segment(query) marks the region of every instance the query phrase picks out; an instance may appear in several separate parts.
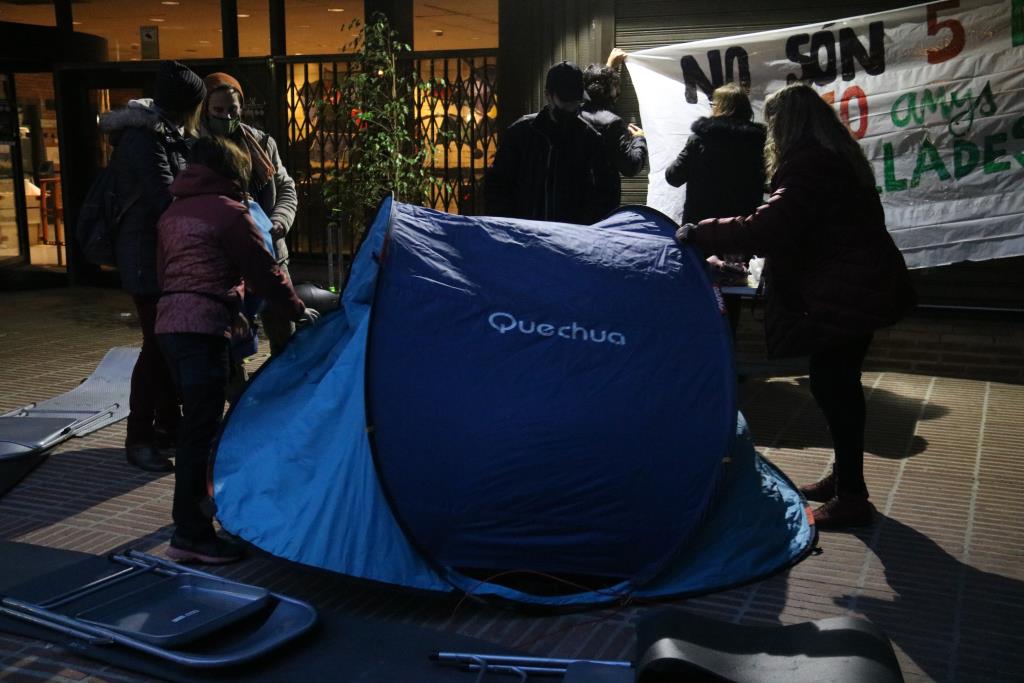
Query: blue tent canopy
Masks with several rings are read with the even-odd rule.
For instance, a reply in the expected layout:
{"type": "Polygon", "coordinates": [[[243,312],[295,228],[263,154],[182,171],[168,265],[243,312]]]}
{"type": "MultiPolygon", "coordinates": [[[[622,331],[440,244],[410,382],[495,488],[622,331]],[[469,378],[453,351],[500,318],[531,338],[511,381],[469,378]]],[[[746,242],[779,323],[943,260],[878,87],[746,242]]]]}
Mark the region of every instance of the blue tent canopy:
{"type": "Polygon", "coordinates": [[[624,208],[595,226],[457,216],[386,200],[358,253],[339,310],[304,332],[258,373],[228,418],[214,463],[214,493],[223,526],[277,556],[355,576],[427,590],[466,590],[523,602],[560,605],[601,603],[626,594],[664,595],[700,592],[748,581],[787,566],[803,556],[814,540],[800,496],[786,479],[756,455],[736,411],[730,338],[700,255],[674,245],[672,221],[645,207],[624,208]],[[564,595],[536,595],[471,576],[519,572],[601,577],[601,589],[564,595]]]}

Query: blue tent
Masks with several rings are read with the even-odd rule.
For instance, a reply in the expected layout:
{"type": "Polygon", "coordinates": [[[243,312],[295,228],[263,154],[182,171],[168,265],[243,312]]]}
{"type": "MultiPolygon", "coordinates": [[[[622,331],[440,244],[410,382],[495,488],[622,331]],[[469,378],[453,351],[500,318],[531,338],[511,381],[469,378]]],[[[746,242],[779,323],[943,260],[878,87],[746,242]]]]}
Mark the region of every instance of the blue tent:
{"type": "Polygon", "coordinates": [[[469,592],[527,603],[568,606],[608,602],[625,595],[654,596],[693,594],[750,581],[787,567],[804,556],[815,540],[800,495],[783,475],[757,456],[735,407],[731,342],[700,255],[674,245],[672,221],[645,207],[624,208],[595,226],[457,216],[385,200],[359,251],[339,310],[297,336],[284,353],[263,366],[229,416],[216,454],[213,477],[218,516],[225,528],[276,556],[358,577],[420,589],[469,592]],[[593,589],[541,596],[482,577],[538,573],[593,578],[593,589]]]}

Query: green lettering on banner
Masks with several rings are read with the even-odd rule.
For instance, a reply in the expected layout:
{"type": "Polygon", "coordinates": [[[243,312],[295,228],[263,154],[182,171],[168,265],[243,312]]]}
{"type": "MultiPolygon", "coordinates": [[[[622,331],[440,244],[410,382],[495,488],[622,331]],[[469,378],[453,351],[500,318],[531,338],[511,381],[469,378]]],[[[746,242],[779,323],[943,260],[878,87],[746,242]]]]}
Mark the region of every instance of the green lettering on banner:
{"type": "Polygon", "coordinates": [[[1014,47],[1024,45],[1024,0],[1012,0],[1011,14],[1012,32],[1012,44],[1014,47]]]}
{"type": "Polygon", "coordinates": [[[892,143],[883,143],[884,164],[885,192],[891,192],[905,190],[908,182],[904,179],[897,179],[895,176],[894,153],[892,143]]]}
{"type": "Polygon", "coordinates": [[[1011,165],[1010,162],[995,162],[998,158],[1006,153],[1005,149],[997,149],[993,146],[997,144],[1005,143],[1007,139],[1007,133],[999,133],[990,136],[986,136],[984,142],[984,172],[987,174],[998,173],[1010,169],[1011,165]]]}
{"type": "Polygon", "coordinates": [[[929,140],[925,138],[919,150],[916,165],[911,177],[910,184],[911,187],[917,187],[920,183],[921,175],[928,171],[934,171],[941,180],[949,180],[951,176],[945,166],[934,144],[929,140]]]}
{"type": "Polygon", "coordinates": [[[954,141],[954,175],[956,179],[960,179],[967,175],[977,167],[980,157],[980,152],[977,145],[968,141],[958,139],[954,141]]]}
{"type": "Polygon", "coordinates": [[[915,108],[916,94],[912,92],[900,95],[893,104],[891,111],[891,118],[894,125],[898,127],[904,127],[909,124],[914,113],[915,108]],[[901,116],[901,109],[905,112],[905,116],[901,116]],[[906,108],[902,109],[901,104],[906,108]]]}
{"type": "MultiPolygon", "coordinates": [[[[1024,140],[1024,117],[1021,117],[1016,121],[1012,130],[1014,138],[1018,140],[1024,140]]],[[[1018,152],[1014,154],[1014,156],[1020,165],[1024,168],[1024,152],[1018,152]]]]}

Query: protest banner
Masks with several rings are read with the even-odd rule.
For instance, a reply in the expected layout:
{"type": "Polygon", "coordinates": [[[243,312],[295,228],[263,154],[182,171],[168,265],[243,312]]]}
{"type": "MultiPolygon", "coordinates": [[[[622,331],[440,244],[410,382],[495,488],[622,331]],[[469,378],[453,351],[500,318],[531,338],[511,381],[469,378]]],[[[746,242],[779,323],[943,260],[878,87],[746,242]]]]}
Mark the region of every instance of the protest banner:
{"type": "Polygon", "coordinates": [[[798,80],[812,85],[835,108],[873,164],[889,228],[912,268],[1024,255],[1024,0],[946,0],[907,8],[824,23],[667,46],[630,53],[626,63],[639,98],[641,118],[651,148],[648,204],[680,220],[685,191],[667,185],[663,172],[685,144],[693,121],[710,113],[709,97],[714,88],[731,80],[748,88],[759,121],[766,96],[798,80]]]}

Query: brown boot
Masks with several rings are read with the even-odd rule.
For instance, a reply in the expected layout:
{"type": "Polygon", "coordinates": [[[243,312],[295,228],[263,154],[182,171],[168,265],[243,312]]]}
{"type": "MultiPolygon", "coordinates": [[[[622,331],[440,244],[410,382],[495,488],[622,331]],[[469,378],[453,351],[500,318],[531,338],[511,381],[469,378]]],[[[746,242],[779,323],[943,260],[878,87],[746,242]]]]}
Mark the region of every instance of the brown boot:
{"type": "Polygon", "coordinates": [[[834,469],[824,478],[815,483],[798,487],[801,493],[808,501],[823,502],[827,502],[836,496],[836,481],[834,469]]]}
{"type": "Polygon", "coordinates": [[[867,494],[839,494],[813,511],[814,522],[818,530],[833,530],[851,527],[860,527],[869,525],[873,522],[874,507],[868,500],[867,494]]]}

